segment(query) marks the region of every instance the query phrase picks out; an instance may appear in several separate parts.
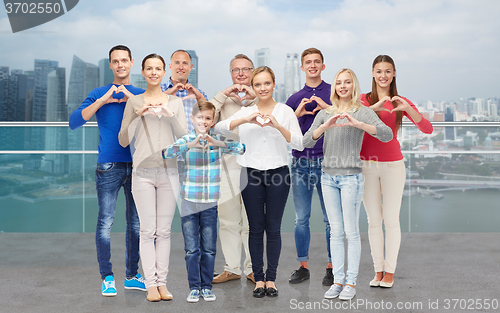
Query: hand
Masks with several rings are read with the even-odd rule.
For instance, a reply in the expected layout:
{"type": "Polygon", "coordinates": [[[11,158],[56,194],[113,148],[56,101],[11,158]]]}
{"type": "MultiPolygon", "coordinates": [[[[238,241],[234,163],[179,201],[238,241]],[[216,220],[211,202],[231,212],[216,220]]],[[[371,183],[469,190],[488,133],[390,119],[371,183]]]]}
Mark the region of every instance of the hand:
{"type": "Polygon", "coordinates": [[[114,85],[112,85],[108,91],[100,98],[98,99],[101,100],[103,102],[103,106],[104,104],[113,103],[117,103],[126,102],[128,98],[128,96],[126,100],[125,97],[121,99],[117,99],[113,98],[113,95],[119,93],[118,89],[119,88],[114,85]]]}
{"type": "Polygon", "coordinates": [[[205,140],[207,141],[207,145],[206,143],[205,148],[208,148],[213,146],[216,147],[226,147],[226,146],[225,142],[221,141],[218,140],[214,138],[207,134],[205,134],[205,140]]]}
{"type": "Polygon", "coordinates": [[[304,98],[302,100],[295,111],[295,116],[296,114],[297,118],[301,117],[305,115],[314,115],[314,110],[313,112],[305,110],[305,105],[312,102],[312,99],[304,98]]]}
{"type": "Polygon", "coordinates": [[[155,106],[150,103],[144,103],[142,107],[136,111],[136,114],[140,116],[144,116],[149,114],[154,115],[156,115],[154,111],[155,107],[155,106]]]}
{"type": "Polygon", "coordinates": [[[119,102],[124,102],[128,101],[129,98],[133,96],[133,95],[124,85],[120,85],[117,89],[116,93],[123,92],[124,96],[124,97],[117,102],[121,103],[119,102]]]}
{"type": "Polygon", "coordinates": [[[196,148],[195,147],[204,149],[206,145],[205,136],[207,136],[207,134],[199,134],[194,140],[186,144],[189,149],[194,148],[196,148]]]}
{"type": "Polygon", "coordinates": [[[278,128],[281,126],[277,121],[273,115],[269,114],[270,115],[263,115],[262,118],[265,122],[266,120],[268,121],[261,125],[264,127],[269,126],[274,128],[278,128]]]}
{"type": "Polygon", "coordinates": [[[374,105],[370,106],[371,109],[376,112],[379,111],[385,111],[390,112],[392,111],[384,107],[385,102],[388,101],[392,101],[390,97],[389,96],[385,96],[376,103],[374,105]]]}
{"type": "Polygon", "coordinates": [[[358,128],[359,128],[360,124],[362,123],[360,122],[349,114],[347,113],[342,113],[339,117],[339,119],[344,119],[345,117],[348,121],[345,123],[339,125],[343,127],[346,126],[352,126],[358,128]]]}
{"type": "Polygon", "coordinates": [[[240,85],[241,87],[241,92],[245,92],[247,94],[240,99],[240,102],[242,102],[245,100],[252,100],[256,98],[256,94],[254,90],[249,86],[245,85],[240,85]]]}
{"type": "Polygon", "coordinates": [[[190,91],[189,92],[188,96],[184,98],[190,97],[189,98],[195,97],[197,101],[201,100],[205,100],[204,96],[203,95],[199,90],[190,84],[186,84],[183,89],[186,90],[190,91]]]}
{"type": "Polygon", "coordinates": [[[324,101],[324,100],[319,97],[315,96],[312,96],[310,99],[312,103],[312,101],[316,101],[317,105],[315,109],[314,108],[312,112],[313,114],[320,110],[325,109],[326,109],[331,106],[325,102],[324,101]]]}
{"type": "Polygon", "coordinates": [[[165,91],[164,90],[164,94],[171,95],[176,95],[177,91],[181,90],[185,90],[184,84],[180,83],[177,83],[171,88],[165,91]]]}
{"type": "Polygon", "coordinates": [[[260,126],[261,128],[263,124],[258,121],[259,116],[261,118],[262,118],[262,114],[259,112],[255,112],[250,115],[244,118],[244,121],[247,123],[251,123],[260,126]]]}
{"type": "Polygon", "coordinates": [[[410,107],[410,106],[406,100],[398,96],[395,96],[390,100],[398,105],[396,107],[389,111],[392,113],[398,111],[407,111],[410,107]]]}
{"type": "Polygon", "coordinates": [[[337,124],[337,120],[340,119],[341,115],[342,114],[337,114],[329,118],[326,122],[321,125],[325,130],[328,129],[335,127],[341,127],[344,125],[342,124],[337,124]]]}

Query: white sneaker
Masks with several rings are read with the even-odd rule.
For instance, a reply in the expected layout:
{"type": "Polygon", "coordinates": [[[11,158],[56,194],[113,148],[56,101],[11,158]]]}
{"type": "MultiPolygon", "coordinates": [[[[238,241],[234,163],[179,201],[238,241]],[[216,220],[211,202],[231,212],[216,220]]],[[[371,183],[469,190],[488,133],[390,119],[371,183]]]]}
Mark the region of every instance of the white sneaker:
{"type": "Polygon", "coordinates": [[[356,289],[348,285],[345,285],[341,292],[340,291],[339,299],[342,300],[351,300],[356,294],[356,289]]]}
{"type": "Polygon", "coordinates": [[[337,284],[332,284],[330,288],[326,292],[324,295],[324,298],[331,299],[337,298],[341,292],[342,290],[342,286],[337,284]]]}

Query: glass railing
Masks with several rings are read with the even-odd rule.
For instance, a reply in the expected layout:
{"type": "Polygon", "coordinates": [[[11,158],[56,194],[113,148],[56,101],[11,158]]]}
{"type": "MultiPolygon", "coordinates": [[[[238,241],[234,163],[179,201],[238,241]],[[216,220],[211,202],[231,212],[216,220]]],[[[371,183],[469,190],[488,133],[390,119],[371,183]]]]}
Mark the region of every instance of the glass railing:
{"type": "MultiPolygon", "coordinates": [[[[91,122],[76,130],[70,130],[66,123],[37,122],[0,122],[0,232],[95,232],[98,209],[95,187],[95,166],[97,159],[98,130],[95,122],[91,122]]],[[[430,135],[422,134],[412,123],[404,123],[400,135],[407,172],[406,185],[400,215],[402,232],[500,232],[500,211],[497,206],[500,201],[500,123],[486,122],[465,123],[459,122],[433,123],[434,133],[430,135]]],[[[125,232],[125,197],[120,192],[118,200],[113,231],[125,232]]],[[[283,232],[293,232],[295,216],[292,197],[290,193],[281,227],[283,232]]],[[[324,228],[317,194],[313,198],[313,210],[311,220],[311,231],[322,232],[324,228]]],[[[362,207],[360,219],[361,231],[367,232],[366,214],[362,207]]],[[[180,218],[177,211],[172,226],[173,232],[180,232],[180,218]]]]}

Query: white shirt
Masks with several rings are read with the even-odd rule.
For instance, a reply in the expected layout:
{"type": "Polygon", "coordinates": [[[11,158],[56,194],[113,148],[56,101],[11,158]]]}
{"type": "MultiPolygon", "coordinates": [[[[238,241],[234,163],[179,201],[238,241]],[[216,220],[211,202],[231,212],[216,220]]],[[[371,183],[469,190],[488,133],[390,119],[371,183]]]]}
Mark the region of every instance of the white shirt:
{"type": "MultiPolygon", "coordinates": [[[[260,170],[267,170],[282,167],[290,164],[290,153],[288,149],[288,144],[292,149],[303,150],[302,139],[303,136],[296,116],[293,110],[288,106],[282,103],[277,103],[274,108],[272,114],[280,125],[281,125],[291,133],[291,140],[289,144],[281,133],[276,129],[269,126],[263,127],[250,123],[244,123],[238,127],[239,131],[240,141],[246,145],[246,150],[245,154],[237,156],[237,163],[244,167],[254,168],[260,170]]],[[[246,117],[259,110],[257,105],[247,107],[243,107],[233,115],[225,120],[218,123],[215,127],[215,132],[223,134],[230,133],[230,125],[231,121],[246,117]]]]}

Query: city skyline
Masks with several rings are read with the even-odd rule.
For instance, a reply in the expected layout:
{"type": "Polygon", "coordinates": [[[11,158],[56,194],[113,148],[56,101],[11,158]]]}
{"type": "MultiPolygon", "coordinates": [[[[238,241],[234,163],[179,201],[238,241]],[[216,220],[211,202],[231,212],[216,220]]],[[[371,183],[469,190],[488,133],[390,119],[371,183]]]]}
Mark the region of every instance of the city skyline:
{"type": "MultiPolygon", "coordinates": [[[[81,3],[68,13],[53,21],[20,33],[12,34],[5,11],[0,10],[0,37],[2,41],[0,64],[15,69],[29,70],[34,59],[57,60],[60,67],[70,68],[73,55],[93,64],[106,57],[111,46],[126,43],[132,50],[135,63],[131,74],[139,74],[141,58],[154,51],[167,59],[175,49],[195,49],[199,59],[199,87],[211,96],[229,84],[228,63],[234,55],[241,52],[253,58],[255,50],[267,46],[270,50],[270,65],[276,73],[278,85],[284,82],[284,59],[287,53],[301,53],[305,48],[316,47],[324,52],[326,68],[322,76],[329,84],[340,67],[351,67],[357,75],[363,92],[369,91],[371,79],[371,63],[377,54],[390,54],[396,62],[398,77],[398,92],[416,102],[428,100],[439,101],[450,99],[477,97],[487,98],[497,96],[497,87],[500,83],[500,59],[496,56],[499,49],[500,3],[492,0],[468,1],[427,0],[416,2],[401,0],[390,1],[374,0],[313,1],[307,5],[295,0],[251,1],[208,0],[179,3],[172,0],[137,2],[129,0],[111,0],[104,2],[90,0],[81,3]],[[258,16],[258,22],[251,20],[241,26],[239,17],[258,16]],[[214,48],[218,43],[223,44],[221,48],[214,48]],[[154,19],[155,28],[149,27],[154,19]],[[184,12],[172,15],[168,12],[184,12]]],[[[301,71],[301,81],[305,81],[301,71]]]]}

